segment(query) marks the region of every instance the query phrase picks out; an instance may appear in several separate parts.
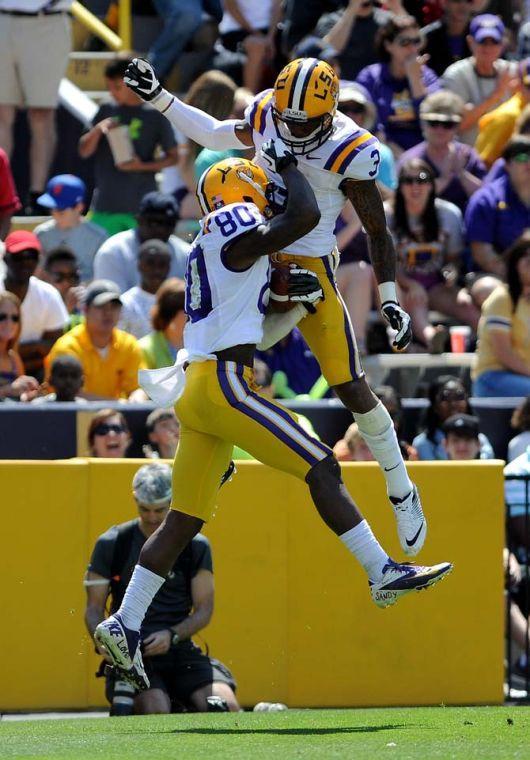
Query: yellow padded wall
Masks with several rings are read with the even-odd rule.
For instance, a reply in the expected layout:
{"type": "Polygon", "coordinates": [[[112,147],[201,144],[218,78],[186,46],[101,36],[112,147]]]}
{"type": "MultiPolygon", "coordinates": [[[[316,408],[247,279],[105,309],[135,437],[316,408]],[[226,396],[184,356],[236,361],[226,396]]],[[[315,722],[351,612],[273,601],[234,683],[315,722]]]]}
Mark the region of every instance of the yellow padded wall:
{"type": "MultiPolygon", "coordinates": [[[[502,551],[504,536],[502,462],[410,464],[409,470],[420,488],[429,522],[429,535],[419,562],[454,561],[456,570],[441,585],[426,593],[410,595],[394,608],[379,610],[371,603],[364,574],[335,537],[321,523],[302,483],[253,462],[238,463],[238,473],[220,494],[219,509],[206,531],[212,543],[216,589],[216,605],[213,622],[203,634],[212,654],[231,667],[238,681],[240,702],[248,706],[262,699],[286,702],[293,706],[495,703],[503,700],[503,584],[502,551]]],[[[4,542],[0,569],[4,621],[0,629],[0,710],[104,705],[101,680],[93,679],[97,661],[83,626],[84,592],[81,582],[94,540],[108,527],[135,516],[130,486],[135,469],[145,461],[75,460],[68,462],[0,462],[0,486],[3,494],[4,542]]],[[[384,481],[375,464],[344,465],[344,480],[388,552],[401,560],[394,518],[385,496],[384,481]]]]}

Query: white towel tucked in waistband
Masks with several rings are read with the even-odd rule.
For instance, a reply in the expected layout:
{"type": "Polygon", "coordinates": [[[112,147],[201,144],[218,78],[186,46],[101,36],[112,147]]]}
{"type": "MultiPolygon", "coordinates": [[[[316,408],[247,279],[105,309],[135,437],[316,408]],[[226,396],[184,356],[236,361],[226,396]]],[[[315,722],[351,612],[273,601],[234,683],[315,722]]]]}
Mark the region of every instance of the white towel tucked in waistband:
{"type": "Polygon", "coordinates": [[[138,377],[140,386],[155,403],[162,408],[174,405],[182,395],[185,387],[185,378],[184,363],[199,362],[218,359],[215,354],[189,353],[187,349],[182,349],[178,352],[174,366],[167,367],[151,370],[139,370],[138,377]]]}

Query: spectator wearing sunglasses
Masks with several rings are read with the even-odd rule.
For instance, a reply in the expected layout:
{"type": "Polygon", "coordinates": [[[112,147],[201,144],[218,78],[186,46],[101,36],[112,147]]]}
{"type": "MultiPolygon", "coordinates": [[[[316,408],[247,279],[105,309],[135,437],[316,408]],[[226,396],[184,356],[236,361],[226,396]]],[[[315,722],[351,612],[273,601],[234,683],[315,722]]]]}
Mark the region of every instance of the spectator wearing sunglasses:
{"type": "MultiPolygon", "coordinates": [[[[448,460],[447,450],[444,445],[445,435],[443,428],[445,422],[454,415],[464,415],[471,414],[467,392],[459,379],[450,375],[442,375],[429,385],[428,396],[430,404],[425,413],[423,421],[423,430],[413,440],[412,445],[417,450],[420,460],[448,460]]],[[[480,459],[494,459],[494,453],[490,442],[483,433],[479,433],[480,453],[480,459]]]]}
{"type": "Polygon", "coordinates": [[[429,64],[436,74],[441,77],[446,69],[455,62],[471,55],[471,51],[467,39],[473,6],[473,0],[446,0],[443,17],[429,25],[426,35],[426,52],[430,55],[429,64]]]}
{"type": "Polygon", "coordinates": [[[413,158],[421,159],[429,165],[435,176],[437,197],[454,204],[464,213],[470,196],[481,187],[487,169],[474,148],[457,140],[458,130],[465,107],[461,97],[449,91],[441,90],[426,97],[420,107],[420,117],[424,140],[403,154],[399,162],[398,168],[413,158]]]}
{"type": "Polygon", "coordinates": [[[371,64],[360,71],[356,80],[367,89],[377,107],[379,125],[396,156],[420,142],[422,138],[419,119],[419,108],[426,95],[439,89],[438,77],[426,64],[429,56],[420,55],[423,42],[417,22],[412,16],[397,16],[391,18],[379,31],[377,41],[378,59],[383,62],[371,64]]]}
{"type": "Polygon", "coordinates": [[[482,159],[489,167],[500,157],[505,146],[516,130],[517,122],[525,108],[530,104],[530,57],[519,62],[519,86],[515,94],[508,100],[497,108],[481,117],[479,121],[479,133],[477,138],[476,147],[482,159]]]}
{"type": "Polygon", "coordinates": [[[63,330],[68,321],[68,314],[60,295],[54,287],[35,276],[41,254],[41,245],[38,239],[33,233],[23,230],[16,230],[6,237],[4,260],[6,271],[3,282],[0,281],[0,289],[5,289],[15,294],[21,302],[21,331],[19,341],[19,351],[27,372],[41,380],[42,376],[44,358],[63,330]]]}
{"type": "Polygon", "coordinates": [[[507,145],[503,153],[507,174],[492,182],[486,184],[471,198],[465,214],[467,233],[475,266],[479,269],[505,279],[506,265],[502,255],[530,225],[530,136],[521,135],[513,138],[507,145]]]}
{"type": "Polygon", "coordinates": [[[10,398],[17,399],[24,393],[37,391],[39,385],[37,379],[25,375],[24,365],[17,349],[17,345],[21,329],[21,307],[20,300],[12,292],[0,290],[0,399],[10,398]]]}
{"type": "Polygon", "coordinates": [[[478,135],[478,122],[481,117],[511,97],[518,84],[516,76],[516,65],[501,58],[503,52],[505,28],[503,23],[498,17],[491,14],[481,14],[473,19],[470,25],[470,33],[467,39],[471,52],[470,56],[454,63],[447,68],[442,79],[442,85],[461,97],[467,106],[460,125],[460,135],[463,142],[474,145],[478,135]]]}
{"type": "Polygon", "coordinates": [[[49,253],[53,248],[66,247],[73,251],[77,259],[82,281],[89,282],[93,277],[93,263],[96,252],[108,236],[104,229],[83,217],[86,197],[86,185],[79,177],[69,174],[53,176],[47,184],[46,192],[38,198],[38,203],[43,207],[49,209],[52,219],[37,226],[34,231],[41,243],[44,252],[49,253]]]}
{"type": "Polygon", "coordinates": [[[84,292],[84,287],[80,285],[80,272],[75,254],[68,247],[56,247],[47,254],[43,268],[42,278],[54,286],[60,294],[69,315],[68,330],[82,322],[82,303],[84,292]]]}
{"type": "Polygon", "coordinates": [[[83,366],[84,376],[83,395],[88,399],[124,399],[130,401],[145,401],[145,394],[138,388],[138,370],[144,367],[139,346],[135,338],[127,333],[117,328],[122,306],[119,289],[113,282],[104,280],[95,280],[86,289],[84,301],[85,322],[74,328],[57,340],[50,353],[47,362],[47,369],[58,355],[66,354],[76,356],[83,366]]]}
{"type": "Polygon", "coordinates": [[[462,214],[455,205],[436,197],[434,174],[429,165],[419,159],[413,159],[403,164],[398,175],[398,188],[393,202],[385,204],[388,224],[394,236],[398,260],[397,282],[402,293],[404,307],[411,316],[414,336],[433,353],[444,351],[447,335],[446,329],[439,325],[434,327],[429,320],[429,308],[455,318],[459,324],[466,324],[476,328],[480,316],[468,293],[456,284],[460,271],[463,246],[462,214]]]}
{"type": "Polygon", "coordinates": [[[131,435],[125,418],[123,414],[112,409],[104,409],[95,414],[91,421],[88,432],[88,439],[90,454],[92,457],[103,458],[124,458],[131,441],[131,435]]]}

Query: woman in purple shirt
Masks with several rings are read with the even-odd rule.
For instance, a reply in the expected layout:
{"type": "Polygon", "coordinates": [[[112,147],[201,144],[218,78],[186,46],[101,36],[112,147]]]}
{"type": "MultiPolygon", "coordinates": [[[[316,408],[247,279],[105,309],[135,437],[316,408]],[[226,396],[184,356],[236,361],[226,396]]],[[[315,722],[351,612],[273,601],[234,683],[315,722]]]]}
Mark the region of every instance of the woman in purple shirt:
{"type": "Polygon", "coordinates": [[[377,43],[378,56],[382,63],[371,64],[360,71],[357,81],[369,91],[377,107],[379,127],[385,133],[386,138],[396,157],[421,141],[422,137],[419,118],[419,107],[426,95],[439,89],[439,81],[435,73],[425,65],[428,59],[427,55],[419,55],[423,42],[416,20],[411,16],[394,16],[380,30],[377,43]]]}
{"type": "Polygon", "coordinates": [[[463,233],[462,214],[456,206],[436,197],[434,174],[429,165],[419,159],[412,159],[403,164],[399,172],[398,187],[394,200],[384,204],[389,228],[395,241],[398,263],[396,280],[401,294],[400,301],[411,317],[413,332],[417,339],[426,346],[431,353],[438,353],[444,350],[447,336],[445,328],[432,325],[429,320],[429,308],[438,311],[476,329],[480,315],[478,309],[474,306],[468,293],[457,285],[463,246],[463,233]]]}

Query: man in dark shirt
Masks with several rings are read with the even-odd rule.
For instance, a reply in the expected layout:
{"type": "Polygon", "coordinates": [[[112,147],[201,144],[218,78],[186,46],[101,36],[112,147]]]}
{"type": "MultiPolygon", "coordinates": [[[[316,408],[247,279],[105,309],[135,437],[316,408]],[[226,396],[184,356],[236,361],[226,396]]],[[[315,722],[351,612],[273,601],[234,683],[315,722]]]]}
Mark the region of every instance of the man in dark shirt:
{"type": "Polygon", "coordinates": [[[456,61],[471,56],[471,52],[467,40],[473,7],[472,3],[467,0],[446,0],[443,18],[436,21],[425,28],[426,40],[426,51],[430,56],[428,64],[438,76],[442,76],[446,68],[456,61]]]}
{"type": "MultiPolygon", "coordinates": [[[[225,699],[230,710],[236,711],[240,709],[234,693],[235,683],[230,671],[220,662],[203,654],[190,638],[209,623],[213,611],[214,597],[211,550],[207,538],[198,534],[177,561],[150,606],[142,627],[144,660],[151,684],[149,689],[138,694],[134,700],[134,712],[143,714],[169,713],[176,703],[194,711],[208,711],[207,697],[216,696],[225,699]]],[[[111,528],[99,537],[94,548],[86,576],[87,601],[85,621],[91,637],[97,625],[105,618],[105,608],[110,593],[112,613],[117,610],[138,559],[142,546],[163,521],[168,510],[171,496],[171,468],[166,464],[154,463],[140,467],[133,480],[133,494],[138,507],[139,518],[111,528]]],[[[112,700],[112,689],[107,689],[107,696],[112,700]]]]}
{"type": "Polygon", "coordinates": [[[117,60],[109,64],[105,71],[107,87],[115,102],[102,103],[94,119],[94,126],[81,137],[79,144],[79,154],[84,158],[95,156],[95,192],[91,208],[91,219],[111,235],[136,226],[135,215],[142,199],[147,193],[157,190],[155,176],[162,168],[175,164],[177,160],[177,148],[172,126],[158,111],[141,101],[123,82],[123,76],[128,64],[128,60],[117,60]],[[126,132],[113,134],[114,130],[127,127],[126,132]],[[159,147],[163,152],[163,157],[155,157],[159,147]]]}
{"type": "Polygon", "coordinates": [[[316,27],[316,34],[324,39],[326,43],[335,49],[339,56],[341,78],[345,80],[354,80],[362,69],[378,60],[375,41],[379,28],[389,19],[389,13],[377,7],[372,0],[351,0],[345,9],[327,14],[321,17],[316,27]]]}

